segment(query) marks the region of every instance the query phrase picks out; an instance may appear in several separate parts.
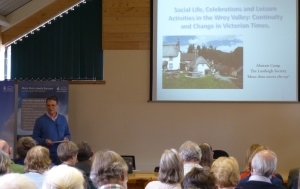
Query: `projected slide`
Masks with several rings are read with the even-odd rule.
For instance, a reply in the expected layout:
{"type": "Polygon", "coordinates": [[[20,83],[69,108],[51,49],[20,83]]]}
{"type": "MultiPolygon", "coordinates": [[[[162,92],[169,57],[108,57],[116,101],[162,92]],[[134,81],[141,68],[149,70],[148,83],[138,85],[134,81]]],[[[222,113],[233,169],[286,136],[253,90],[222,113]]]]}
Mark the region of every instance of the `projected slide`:
{"type": "Polygon", "coordinates": [[[152,58],[153,70],[152,77],[152,101],[249,101],[294,102],[298,101],[298,72],[297,51],[298,45],[297,22],[298,16],[296,0],[243,0],[217,0],[174,0],[170,1],[162,0],[154,0],[152,17],[153,27],[152,35],[153,39],[152,58]]]}

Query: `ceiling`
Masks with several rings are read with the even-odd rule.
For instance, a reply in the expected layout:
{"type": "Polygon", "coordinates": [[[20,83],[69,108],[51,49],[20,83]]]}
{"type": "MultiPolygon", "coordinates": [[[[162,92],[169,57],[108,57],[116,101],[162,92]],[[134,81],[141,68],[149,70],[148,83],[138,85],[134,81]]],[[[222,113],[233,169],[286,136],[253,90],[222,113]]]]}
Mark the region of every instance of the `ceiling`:
{"type": "Polygon", "coordinates": [[[0,0],[0,26],[1,32],[2,32],[13,26],[19,22],[27,18],[31,15],[45,7],[55,1],[56,0],[0,0]]]}
{"type": "Polygon", "coordinates": [[[4,17],[5,17],[11,13],[18,9],[26,4],[32,0],[0,0],[0,15],[4,17]]]}
{"type": "Polygon", "coordinates": [[[41,23],[46,22],[50,19],[62,13],[72,7],[80,3],[85,3],[85,0],[0,0],[0,40],[3,44],[7,44],[20,37],[31,30],[39,26],[41,23]]]}

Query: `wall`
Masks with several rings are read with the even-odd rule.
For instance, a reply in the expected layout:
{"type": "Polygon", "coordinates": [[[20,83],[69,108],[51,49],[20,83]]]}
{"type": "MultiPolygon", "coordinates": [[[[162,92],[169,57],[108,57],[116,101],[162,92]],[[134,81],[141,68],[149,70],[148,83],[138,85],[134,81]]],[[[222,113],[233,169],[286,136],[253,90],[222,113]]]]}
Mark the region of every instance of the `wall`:
{"type": "Polygon", "coordinates": [[[237,158],[242,169],[244,165],[244,160],[247,148],[253,143],[258,143],[268,146],[278,154],[278,170],[286,179],[289,169],[300,165],[299,136],[298,138],[300,117],[300,107],[298,103],[221,103],[203,102],[199,103],[165,102],[149,102],[150,80],[149,64],[150,56],[150,50],[110,50],[104,52],[104,74],[106,85],[70,85],[70,98],[69,121],[74,141],[86,140],[92,144],[93,150],[110,149],[124,155],[135,155],[138,169],[152,171],[159,163],[160,156],[165,148],[178,148],[185,140],[191,140],[197,143],[206,142],[210,143],[214,149],[224,149],[232,156],[237,158]]]}

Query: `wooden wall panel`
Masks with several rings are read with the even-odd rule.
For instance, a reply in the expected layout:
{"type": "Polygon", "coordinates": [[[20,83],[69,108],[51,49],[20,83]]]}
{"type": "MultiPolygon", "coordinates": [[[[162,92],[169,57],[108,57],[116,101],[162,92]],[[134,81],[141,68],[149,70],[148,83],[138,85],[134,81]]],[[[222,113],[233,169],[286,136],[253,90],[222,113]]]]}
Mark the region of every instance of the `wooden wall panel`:
{"type": "Polygon", "coordinates": [[[102,1],[103,7],[115,7],[119,8],[124,7],[149,7],[150,3],[150,0],[104,0],[102,1]]]}
{"type": "Polygon", "coordinates": [[[103,27],[102,36],[103,40],[102,44],[104,50],[150,50],[150,0],[103,0],[103,14],[103,21],[102,25],[103,27]]]}
{"type": "Polygon", "coordinates": [[[116,36],[116,35],[112,33],[108,33],[104,35],[103,34],[103,38],[107,39],[108,42],[118,42],[133,41],[135,40],[139,42],[142,41],[149,41],[149,35],[144,33],[140,33],[132,35],[132,34],[123,33],[116,36]]]}
{"type": "Polygon", "coordinates": [[[150,8],[148,7],[136,7],[126,8],[120,7],[122,8],[112,8],[104,9],[103,11],[103,15],[104,19],[106,17],[120,16],[133,17],[149,17],[150,15],[150,8]]]}

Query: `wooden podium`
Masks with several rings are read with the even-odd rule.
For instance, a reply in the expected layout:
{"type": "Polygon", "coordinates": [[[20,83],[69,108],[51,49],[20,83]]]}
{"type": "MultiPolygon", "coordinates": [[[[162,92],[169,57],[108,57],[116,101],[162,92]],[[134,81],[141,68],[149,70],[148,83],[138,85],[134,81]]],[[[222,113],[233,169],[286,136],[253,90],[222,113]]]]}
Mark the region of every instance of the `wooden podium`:
{"type": "Polygon", "coordinates": [[[128,174],[128,181],[127,183],[128,189],[144,189],[147,184],[152,181],[154,181],[158,179],[158,173],[154,172],[153,172],[136,171],[131,174],[128,174]]]}

